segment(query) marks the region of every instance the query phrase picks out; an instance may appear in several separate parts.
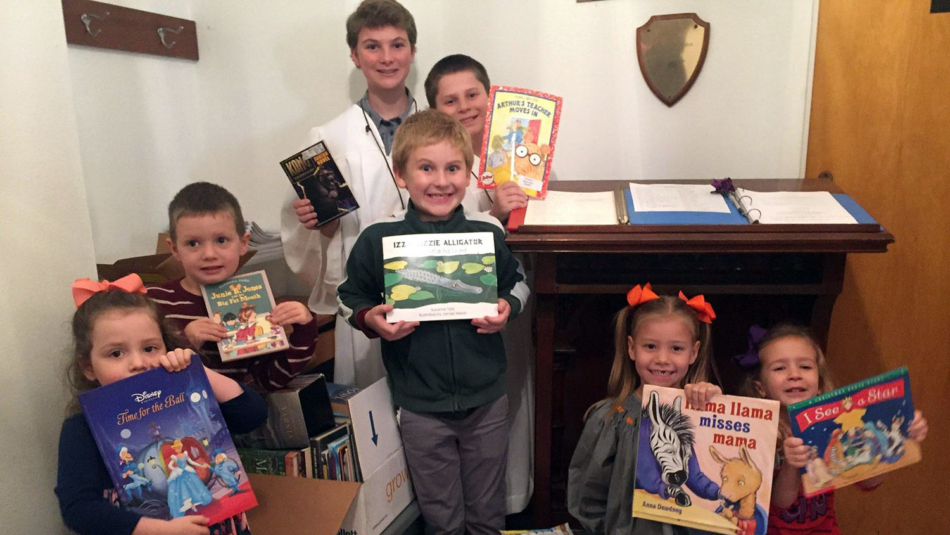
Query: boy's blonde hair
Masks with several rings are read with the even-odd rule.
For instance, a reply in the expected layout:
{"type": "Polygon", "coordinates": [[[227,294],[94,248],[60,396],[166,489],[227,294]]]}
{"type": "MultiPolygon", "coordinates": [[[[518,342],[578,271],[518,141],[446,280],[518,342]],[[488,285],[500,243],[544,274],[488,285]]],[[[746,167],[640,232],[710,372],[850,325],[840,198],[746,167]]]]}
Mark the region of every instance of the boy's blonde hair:
{"type": "Polygon", "coordinates": [[[617,313],[615,320],[615,355],[608,382],[608,395],[614,410],[619,407],[635,392],[642,382],[636,371],[635,365],[629,354],[628,337],[635,337],[638,329],[646,319],[676,315],[680,317],[693,329],[693,341],[699,341],[700,345],[697,357],[686,373],[684,384],[710,381],[710,374],[715,376],[718,384],[718,376],[712,360],[711,343],[711,326],[700,320],[695,310],[687,305],[686,301],[674,296],[665,295],[634,307],[628,306],[617,313]]]}
{"type": "Polygon", "coordinates": [[[377,28],[392,26],[406,31],[411,48],[415,48],[417,36],[416,26],[412,14],[396,0],[364,0],[346,20],[346,38],[348,46],[352,51],[356,48],[360,31],[364,28],[377,28]]]}
{"type": "Polygon", "coordinates": [[[394,138],[392,150],[393,169],[402,176],[406,176],[406,169],[412,152],[417,149],[446,141],[462,154],[466,168],[466,173],[471,172],[474,158],[470,135],[463,125],[456,119],[445,113],[432,108],[412,115],[402,124],[397,129],[394,138]]]}

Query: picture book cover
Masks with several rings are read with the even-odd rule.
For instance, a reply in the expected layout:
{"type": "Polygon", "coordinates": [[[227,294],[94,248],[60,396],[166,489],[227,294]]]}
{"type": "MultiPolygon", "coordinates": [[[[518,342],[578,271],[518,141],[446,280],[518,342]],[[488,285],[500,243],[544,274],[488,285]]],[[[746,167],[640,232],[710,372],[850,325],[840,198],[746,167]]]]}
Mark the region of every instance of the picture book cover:
{"type": "Polygon", "coordinates": [[[515,180],[529,196],[543,199],[546,194],[551,171],[562,105],[561,97],[526,89],[492,85],[489,97],[489,110],[486,117],[479,167],[479,188],[492,189],[505,182],[515,180]]]}
{"type": "Polygon", "coordinates": [[[258,505],[200,360],[195,357],[184,371],[169,373],[162,367],[80,394],[79,401],[122,504],[147,517],[167,519],[196,514],[208,517],[213,525],[258,505]]]}
{"type": "Polygon", "coordinates": [[[471,319],[497,315],[497,277],[495,273],[495,255],[493,234],[489,232],[404,235],[383,238],[385,303],[393,305],[394,310],[387,314],[387,322],[471,319]]]}
{"type": "Polygon", "coordinates": [[[309,147],[280,162],[282,168],[290,180],[299,199],[310,199],[317,216],[317,227],[321,226],[359,208],[359,205],[324,142],[320,141],[309,147]]]}
{"type": "Polygon", "coordinates": [[[921,446],[907,435],[914,413],[908,370],[903,367],[892,371],[789,406],[788,410],[793,435],[800,438],[813,449],[814,457],[803,470],[803,492],[807,498],[918,462],[921,458],[921,446]]]}
{"type": "Polygon", "coordinates": [[[777,401],[724,395],[716,396],[703,407],[694,407],[687,403],[683,390],[646,385],[643,389],[643,408],[640,427],[633,509],[633,516],[710,532],[727,534],[762,535],[766,533],[778,428],[780,405],[777,401]]]}
{"type": "Polygon", "coordinates": [[[202,292],[209,315],[214,321],[226,327],[228,332],[227,336],[217,344],[222,361],[238,360],[287,349],[289,345],[284,329],[279,325],[270,322],[269,314],[276,305],[268,281],[265,271],[257,271],[233,277],[222,282],[202,287],[202,292]]]}

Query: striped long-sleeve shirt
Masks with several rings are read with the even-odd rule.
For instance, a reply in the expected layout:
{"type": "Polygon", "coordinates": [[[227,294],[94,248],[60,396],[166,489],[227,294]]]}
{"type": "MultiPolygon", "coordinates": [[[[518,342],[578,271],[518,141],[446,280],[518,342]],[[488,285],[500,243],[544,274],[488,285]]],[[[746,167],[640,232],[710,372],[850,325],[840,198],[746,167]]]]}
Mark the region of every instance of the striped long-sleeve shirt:
{"type": "MultiPolygon", "coordinates": [[[[200,348],[191,348],[203,354],[206,366],[242,383],[252,385],[268,391],[273,391],[282,388],[301,372],[314,353],[317,334],[317,323],[315,315],[310,322],[302,325],[294,324],[292,333],[288,334],[289,349],[256,357],[225,362],[221,360],[216,344],[208,342],[200,348]]],[[[183,340],[187,342],[184,332],[185,327],[194,320],[209,317],[202,296],[192,294],[182,288],[181,279],[147,287],[148,296],[154,300],[181,334],[183,340]]]]}

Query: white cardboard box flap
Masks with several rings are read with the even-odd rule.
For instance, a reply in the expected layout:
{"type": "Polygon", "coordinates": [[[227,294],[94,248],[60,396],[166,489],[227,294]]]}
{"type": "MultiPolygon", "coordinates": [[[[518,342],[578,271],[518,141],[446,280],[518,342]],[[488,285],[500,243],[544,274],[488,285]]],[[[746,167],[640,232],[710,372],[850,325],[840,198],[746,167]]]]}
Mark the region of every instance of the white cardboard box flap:
{"type": "Polygon", "coordinates": [[[352,426],[356,442],[356,451],[359,458],[360,469],[365,479],[372,474],[396,451],[403,447],[396,421],[395,412],[387,379],[385,377],[354,395],[348,401],[352,426]]]}

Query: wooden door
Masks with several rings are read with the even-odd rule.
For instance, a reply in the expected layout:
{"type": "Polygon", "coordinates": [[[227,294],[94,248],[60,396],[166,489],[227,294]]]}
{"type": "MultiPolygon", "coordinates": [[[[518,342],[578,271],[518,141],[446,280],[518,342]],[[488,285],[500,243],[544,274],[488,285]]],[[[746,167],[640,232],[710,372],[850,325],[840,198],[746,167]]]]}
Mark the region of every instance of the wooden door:
{"type": "Polygon", "coordinates": [[[837,492],[837,513],[844,533],[941,533],[950,528],[950,508],[946,504],[945,480],[950,472],[950,421],[944,399],[950,391],[950,102],[950,13],[930,14],[930,0],[824,0],[820,7],[806,176],[814,177],[825,171],[895,235],[896,242],[885,255],[850,255],[843,288],[832,317],[828,355],[837,384],[844,384],[906,364],[910,368],[915,405],[929,418],[931,432],[924,445],[924,461],[888,476],[883,486],[870,494],[851,487],[837,492]]]}

